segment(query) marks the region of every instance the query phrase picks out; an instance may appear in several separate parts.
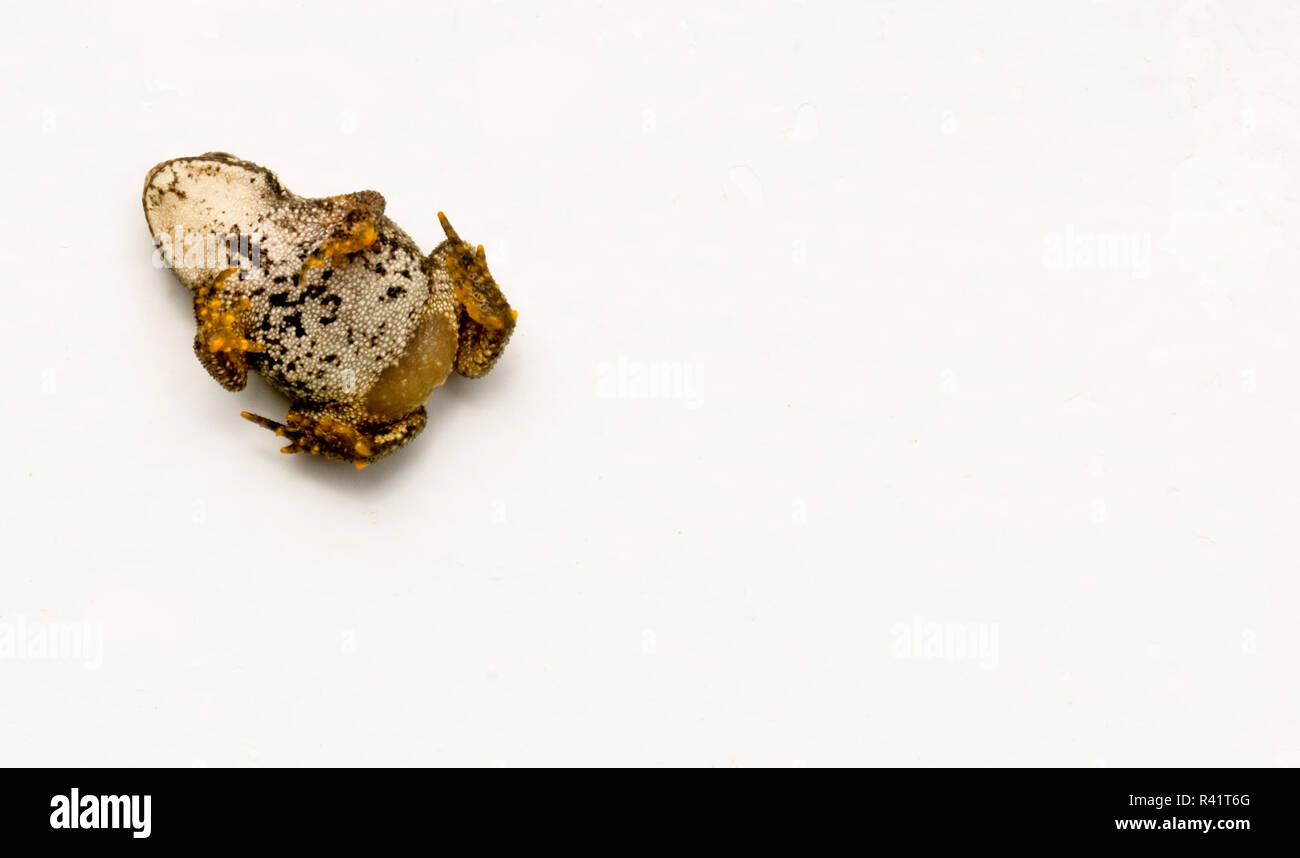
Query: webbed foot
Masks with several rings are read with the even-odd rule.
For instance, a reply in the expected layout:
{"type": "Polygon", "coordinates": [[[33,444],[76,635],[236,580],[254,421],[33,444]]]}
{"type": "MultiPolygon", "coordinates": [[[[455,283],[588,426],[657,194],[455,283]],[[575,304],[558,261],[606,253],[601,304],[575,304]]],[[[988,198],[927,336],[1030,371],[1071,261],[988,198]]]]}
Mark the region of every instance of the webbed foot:
{"type": "Polygon", "coordinates": [[[461,305],[458,347],[454,367],[457,372],[469,378],[477,378],[486,374],[496,362],[513,332],[518,314],[510,306],[489,272],[483,247],[472,248],[459,237],[444,214],[439,211],[438,218],[448,238],[430,257],[432,264],[441,265],[451,279],[455,294],[461,305]]]}
{"type": "Polygon", "coordinates": [[[290,442],[280,452],[288,454],[305,452],[331,459],[350,462],[359,470],[408,443],[423,429],[427,422],[427,415],[423,407],[393,422],[357,424],[320,410],[290,410],[283,424],[248,412],[241,412],[242,417],[272,431],[290,442]]]}

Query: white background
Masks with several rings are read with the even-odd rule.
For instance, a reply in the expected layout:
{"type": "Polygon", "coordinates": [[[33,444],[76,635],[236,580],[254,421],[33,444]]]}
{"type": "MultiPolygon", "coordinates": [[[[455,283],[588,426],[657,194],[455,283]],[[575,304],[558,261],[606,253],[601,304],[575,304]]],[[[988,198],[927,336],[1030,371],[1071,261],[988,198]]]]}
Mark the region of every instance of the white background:
{"type": "Polygon", "coordinates": [[[1286,2],[993,3],[529,4],[299,3],[13,4],[0,39],[5,204],[0,207],[3,565],[0,581],[0,764],[182,765],[395,764],[969,765],[1296,765],[1300,760],[1297,504],[1300,465],[1297,269],[1300,12],[1286,2]],[[239,396],[222,391],[194,360],[188,294],[151,259],[139,192],[154,163],[218,149],[270,166],[291,190],[314,197],[371,188],[386,194],[389,214],[428,249],[439,240],[438,209],[487,254],[521,321],[502,362],[482,381],[454,378],[430,400],[431,424],[416,444],[366,471],[278,453],[277,439],[237,417],[241,408],[279,417],[287,404],[258,380],[239,396]],[[1149,267],[1052,257],[1056,244],[1103,235],[1150,241],[1149,267]],[[70,622],[102,632],[102,647],[41,652],[18,639],[70,622]],[[678,383],[643,390],[637,373],[668,369],[678,383]],[[986,646],[963,651],[953,634],[974,628],[986,646]]]}

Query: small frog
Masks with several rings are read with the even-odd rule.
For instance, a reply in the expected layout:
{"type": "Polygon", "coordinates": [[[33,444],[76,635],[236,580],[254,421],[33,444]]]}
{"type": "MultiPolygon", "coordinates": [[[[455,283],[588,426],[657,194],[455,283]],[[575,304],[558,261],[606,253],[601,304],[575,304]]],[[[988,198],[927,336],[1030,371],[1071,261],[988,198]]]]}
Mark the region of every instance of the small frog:
{"type": "Polygon", "coordinates": [[[513,332],[517,317],[489,272],[483,247],[463,242],[442,213],[437,214],[447,238],[426,256],[408,235],[384,215],[385,199],[374,190],[314,199],[291,194],[269,170],[222,152],[165,161],[148,172],[143,193],[145,216],[161,258],[193,295],[197,332],[193,348],[203,366],[226,390],[243,390],[251,368],[293,403],[283,423],[245,412],[241,416],[287,439],[281,453],[305,452],[352,463],[359,469],[410,442],[426,426],[425,400],[453,371],[474,379],[490,371],[513,332]]]}

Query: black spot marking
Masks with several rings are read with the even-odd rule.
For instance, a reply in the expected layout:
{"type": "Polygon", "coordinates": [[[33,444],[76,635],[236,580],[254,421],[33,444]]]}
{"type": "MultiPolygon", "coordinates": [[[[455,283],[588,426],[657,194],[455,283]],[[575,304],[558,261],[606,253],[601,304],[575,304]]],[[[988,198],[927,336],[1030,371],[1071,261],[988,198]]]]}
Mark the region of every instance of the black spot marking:
{"type": "Polygon", "coordinates": [[[305,296],[298,297],[297,299],[291,299],[288,292],[279,292],[271,295],[269,299],[271,307],[278,307],[297,306],[302,304],[305,300],[305,296]]]}
{"type": "Polygon", "coordinates": [[[302,325],[301,315],[301,309],[292,314],[285,315],[282,320],[282,324],[286,326],[292,326],[295,330],[296,336],[300,338],[306,335],[305,329],[302,325]]]}
{"type": "Polygon", "coordinates": [[[334,294],[330,294],[321,300],[321,306],[325,309],[326,315],[322,316],[319,320],[321,324],[326,325],[330,324],[337,320],[337,314],[342,302],[341,296],[334,294]]]}

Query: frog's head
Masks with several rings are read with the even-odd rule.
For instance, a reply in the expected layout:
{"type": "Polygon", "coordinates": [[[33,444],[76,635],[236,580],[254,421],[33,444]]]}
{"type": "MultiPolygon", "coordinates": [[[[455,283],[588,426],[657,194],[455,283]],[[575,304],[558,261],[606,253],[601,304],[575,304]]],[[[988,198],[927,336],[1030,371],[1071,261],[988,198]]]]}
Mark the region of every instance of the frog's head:
{"type": "Polygon", "coordinates": [[[143,191],[144,212],[157,249],[157,261],[174,269],[186,285],[210,280],[214,271],[226,268],[230,263],[226,255],[204,252],[233,237],[248,236],[256,232],[261,216],[288,193],[270,171],[225,153],[214,152],[198,156],[173,159],[159,164],[148,172],[143,191]]]}

